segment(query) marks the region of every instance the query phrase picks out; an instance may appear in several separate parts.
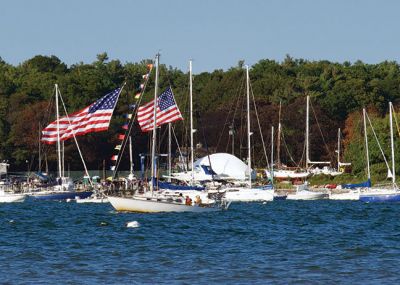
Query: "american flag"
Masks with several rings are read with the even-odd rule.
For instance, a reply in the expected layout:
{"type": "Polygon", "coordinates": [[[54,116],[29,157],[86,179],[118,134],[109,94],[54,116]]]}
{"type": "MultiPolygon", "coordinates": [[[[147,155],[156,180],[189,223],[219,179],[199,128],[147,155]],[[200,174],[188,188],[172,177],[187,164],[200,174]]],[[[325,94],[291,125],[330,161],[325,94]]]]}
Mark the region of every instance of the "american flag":
{"type": "MultiPolygon", "coordinates": [[[[92,132],[98,132],[107,130],[109,126],[112,115],[120,94],[121,88],[117,88],[117,89],[106,95],[87,107],[68,116],[62,117],[59,120],[59,126],[60,140],[66,140],[71,138],[75,135],[76,136],[83,135],[92,132]]],[[[41,141],[47,144],[52,144],[57,142],[57,120],[48,125],[47,127],[42,130],[42,137],[41,141]]]]}
{"type": "MultiPolygon", "coordinates": [[[[173,93],[170,87],[160,95],[157,100],[156,120],[157,126],[179,120],[184,120],[177,105],[175,101],[173,93]]],[[[154,113],[154,99],[152,101],[138,108],[138,121],[141,128],[142,132],[147,132],[153,130],[154,126],[154,119],[153,121],[154,113]]]]}

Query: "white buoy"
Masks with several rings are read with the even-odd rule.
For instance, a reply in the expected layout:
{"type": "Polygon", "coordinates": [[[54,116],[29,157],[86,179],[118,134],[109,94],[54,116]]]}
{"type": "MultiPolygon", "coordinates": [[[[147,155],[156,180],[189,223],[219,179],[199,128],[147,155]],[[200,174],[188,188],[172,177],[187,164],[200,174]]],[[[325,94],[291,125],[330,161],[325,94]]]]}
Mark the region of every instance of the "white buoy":
{"type": "Polygon", "coordinates": [[[135,228],[140,227],[140,226],[139,222],[135,221],[130,221],[132,222],[127,222],[126,225],[126,227],[135,228]]]}

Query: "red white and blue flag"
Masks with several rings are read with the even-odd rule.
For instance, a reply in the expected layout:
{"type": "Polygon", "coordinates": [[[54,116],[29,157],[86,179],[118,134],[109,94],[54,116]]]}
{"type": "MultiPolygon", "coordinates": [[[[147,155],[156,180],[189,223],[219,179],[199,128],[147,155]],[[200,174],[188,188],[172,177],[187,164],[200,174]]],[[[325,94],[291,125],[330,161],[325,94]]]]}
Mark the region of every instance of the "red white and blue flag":
{"type": "MultiPolygon", "coordinates": [[[[175,101],[173,93],[170,87],[160,95],[157,100],[156,111],[156,125],[158,126],[179,120],[184,120],[177,105],[175,101]]],[[[153,130],[154,126],[154,99],[148,103],[138,108],[138,122],[143,133],[153,130]]]]}
{"type": "MultiPolygon", "coordinates": [[[[60,140],[64,141],[73,137],[83,135],[92,132],[98,132],[107,130],[109,126],[112,115],[120,94],[122,88],[117,88],[117,89],[106,95],[87,107],[68,116],[62,117],[59,120],[59,132],[60,140]]],[[[47,144],[53,144],[57,142],[57,120],[48,125],[47,127],[42,130],[42,137],[41,141],[47,144]]]]}

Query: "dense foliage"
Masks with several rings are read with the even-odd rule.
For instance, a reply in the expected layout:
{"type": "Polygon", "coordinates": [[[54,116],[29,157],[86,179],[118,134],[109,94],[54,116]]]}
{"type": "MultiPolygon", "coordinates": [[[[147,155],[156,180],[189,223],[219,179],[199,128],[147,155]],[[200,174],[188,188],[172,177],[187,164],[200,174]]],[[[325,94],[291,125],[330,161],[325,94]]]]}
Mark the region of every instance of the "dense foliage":
{"type": "MultiPolygon", "coordinates": [[[[364,152],[361,109],[367,107],[373,125],[388,158],[390,153],[388,115],[388,102],[392,101],[396,108],[400,95],[400,66],[395,62],[383,62],[379,64],[366,64],[360,61],[353,63],[345,62],[341,64],[327,61],[309,61],[288,56],[282,63],[271,60],[261,60],[250,68],[251,88],[268,155],[270,154],[271,126],[277,128],[280,101],[282,105],[281,119],[284,139],[281,145],[281,161],[289,165],[299,164],[304,159],[305,99],[308,94],[311,98],[310,125],[311,156],[313,160],[336,160],[337,128],[343,129],[344,160],[352,163],[353,174],[363,176],[365,169],[365,156],[364,152]]],[[[24,170],[28,167],[33,170],[38,168],[39,130],[54,119],[54,84],[58,83],[68,112],[79,110],[126,82],[109,131],[79,137],[79,142],[90,169],[101,169],[104,160],[108,168],[118,133],[122,133],[123,114],[128,111],[128,105],[134,102],[134,96],[146,71],[147,60],[137,63],[122,63],[118,60],[109,60],[107,54],[98,54],[96,61],[90,64],[80,63],[68,67],[55,56],[36,56],[17,66],[13,66],[0,59],[0,159],[10,161],[13,170],[24,170]]],[[[196,143],[200,143],[210,151],[231,151],[232,137],[228,135],[229,125],[235,129],[235,154],[242,158],[246,156],[245,121],[245,76],[242,60],[228,71],[218,70],[198,74],[194,76],[193,90],[195,106],[196,143]]],[[[171,84],[181,110],[186,119],[188,115],[188,74],[174,68],[162,65],[160,73],[160,91],[171,84]]],[[[252,106],[252,122],[255,165],[262,166],[266,164],[256,113],[252,106]]],[[[372,170],[382,176],[387,169],[371,132],[369,136],[372,170]]],[[[65,158],[72,169],[78,170],[82,168],[74,142],[67,142],[65,148],[65,158]]],[[[136,127],[134,131],[135,157],[148,150],[148,134],[143,135],[136,127]]],[[[175,125],[176,136],[182,146],[187,145],[187,123],[180,122],[175,125]]],[[[55,146],[42,146],[42,156],[46,156],[51,167],[55,167],[55,146]]],[[[145,94],[145,101],[151,100],[154,84],[152,77],[145,94]]],[[[165,133],[162,127],[160,137],[165,139],[165,133]]],[[[162,146],[160,151],[165,151],[166,147],[162,146]]],[[[128,167],[125,161],[122,167],[128,167]]]]}

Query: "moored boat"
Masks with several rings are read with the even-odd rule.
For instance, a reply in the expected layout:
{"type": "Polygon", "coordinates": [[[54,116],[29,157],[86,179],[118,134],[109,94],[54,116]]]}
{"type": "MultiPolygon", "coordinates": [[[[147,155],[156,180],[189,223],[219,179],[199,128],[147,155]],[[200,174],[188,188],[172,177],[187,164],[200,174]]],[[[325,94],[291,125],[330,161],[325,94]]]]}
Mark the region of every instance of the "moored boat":
{"type": "Polygon", "coordinates": [[[329,194],[329,199],[332,200],[359,200],[360,196],[360,191],[358,190],[349,190],[351,191],[341,192],[332,192],[332,190],[329,194]]]}
{"type": "Polygon", "coordinates": [[[221,207],[207,206],[201,206],[185,205],[184,203],[177,201],[172,201],[169,199],[164,200],[156,197],[152,198],[144,197],[113,197],[109,196],[108,199],[111,204],[117,211],[140,212],[145,213],[168,212],[211,212],[221,210],[221,207]]]}
{"type": "Polygon", "coordinates": [[[363,202],[400,202],[400,191],[397,190],[399,189],[388,189],[372,188],[367,191],[363,193],[360,193],[359,200],[363,202]]]}
{"type": "Polygon", "coordinates": [[[309,190],[307,184],[302,184],[304,185],[298,185],[296,188],[296,192],[294,193],[290,193],[288,194],[286,199],[289,200],[316,200],[325,199],[329,198],[329,194],[327,193],[313,191],[309,190]]]}
{"type": "Polygon", "coordinates": [[[25,199],[27,195],[24,194],[8,193],[3,190],[0,190],[0,203],[4,203],[19,202],[24,202],[25,199]]]}
{"type": "Polygon", "coordinates": [[[274,199],[274,191],[272,190],[262,189],[258,188],[240,187],[231,187],[223,189],[225,190],[224,200],[228,202],[264,202],[273,201],[274,199]]]}

